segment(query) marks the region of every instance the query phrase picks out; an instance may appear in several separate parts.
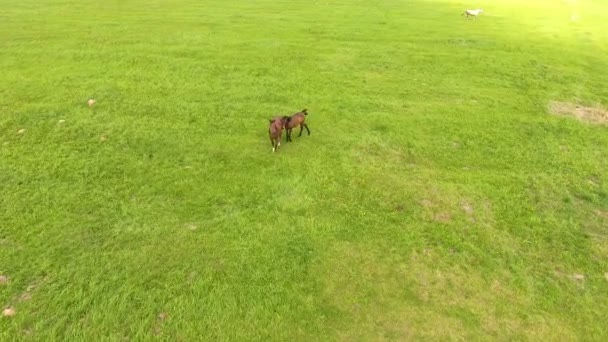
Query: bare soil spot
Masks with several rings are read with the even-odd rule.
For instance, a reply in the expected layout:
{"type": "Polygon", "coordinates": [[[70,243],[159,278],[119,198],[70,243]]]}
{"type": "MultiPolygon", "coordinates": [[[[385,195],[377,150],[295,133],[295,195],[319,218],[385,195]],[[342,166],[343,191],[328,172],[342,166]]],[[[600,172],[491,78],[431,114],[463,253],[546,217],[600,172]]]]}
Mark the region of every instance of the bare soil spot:
{"type": "Polygon", "coordinates": [[[2,313],[3,316],[8,317],[14,316],[16,313],[15,309],[11,307],[8,307],[4,309],[2,313]]]}
{"type": "Polygon", "coordinates": [[[608,109],[598,106],[590,107],[568,102],[553,101],[549,105],[550,112],[555,115],[573,117],[583,121],[599,124],[608,124],[608,109]]]}
{"type": "Polygon", "coordinates": [[[23,293],[19,296],[19,301],[23,302],[25,301],[29,301],[32,297],[31,293],[27,292],[23,293]]]}
{"type": "Polygon", "coordinates": [[[494,280],[491,285],[491,289],[494,293],[498,293],[498,294],[503,292],[503,288],[499,280],[494,280]]]}
{"type": "Polygon", "coordinates": [[[580,287],[584,287],[585,277],[583,274],[573,274],[568,277],[580,287]]]}
{"type": "Polygon", "coordinates": [[[462,202],[462,208],[465,213],[469,215],[473,214],[474,210],[471,204],[465,201],[466,202],[462,202]]]}
{"type": "Polygon", "coordinates": [[[443,212],[439,213],[434,216],[434,220],[437,222],[446,224],[451,222],[452,218],[450,213],[446,212],[443,212]]]}
{"type": "Polygon", "coordinates": [[[162,327],[163,323],[169,316],[166,312],[162,312],[160,313],[159,313],[154,324],[153,330],[155,335],[161,335],[162,333],[162,327]]]}
{"type": "Polygon", "coordinates": [[[109,138],[105,135],[103,135],[100,137],[100,141],[103,142],[107,141],[108,139],[109,138]]]}
{"type": "Polygon", "coordinates": [[[595,214],[600,217],[603,218],[608,219],[608,211],[596,210],[595,209],[595,214]]]}
{"type": "Polygon", "coordinates": [[[423,199],[421,202],[421,205],[427,208],[432,207],[433,205],[432,201],[431,201],[427,199],[423,199]]]}
{"type": "Polygon", "coordinates": [[[198,225],[191,223],[186,225],[186,229],[193,231],[198,229],[198,225]]]}
{"type": "Polygon", "coordinates": [[[8,277],[5,275],[0,275],[0,285],[7,284],[8,282],[8,277]]]}

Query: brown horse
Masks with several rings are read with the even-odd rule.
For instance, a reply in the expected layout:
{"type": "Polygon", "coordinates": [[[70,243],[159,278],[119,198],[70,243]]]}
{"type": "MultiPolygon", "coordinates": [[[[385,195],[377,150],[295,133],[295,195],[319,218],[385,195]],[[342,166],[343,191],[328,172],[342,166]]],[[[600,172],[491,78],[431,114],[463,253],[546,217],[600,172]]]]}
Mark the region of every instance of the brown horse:
{"type": "Polygon", "coordinates": [[[277,116],[269,120],[270,124],[268,130],[273,152],[280,146],[280,142],[282,137],[282,134],[285,124],[283,117],[277,116]]]}
{"type": "Polygon", "coordinates": [[[307,113],[307,109],[303,109],[303,110],[290,116],[284,116],[283,121],[285,122],[286,136],[286,141],[288,142],[292,141],[291,138],[291,132],[293,128],[300,126],[300,131],[298,137],[302,135],[303,128],[306,128],[308,135],[310,135],[310,131],[305,121],[307,113]]]}

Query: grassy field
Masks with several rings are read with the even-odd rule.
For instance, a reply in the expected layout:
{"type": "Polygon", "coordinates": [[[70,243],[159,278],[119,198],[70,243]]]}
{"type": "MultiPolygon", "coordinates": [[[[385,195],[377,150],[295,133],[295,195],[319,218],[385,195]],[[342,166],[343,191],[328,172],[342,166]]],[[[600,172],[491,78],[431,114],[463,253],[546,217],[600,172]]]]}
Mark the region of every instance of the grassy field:
{"type": "Polygon", "coordinates": [[[233,340],[406,340],[411,339],[608,340],[608,127],[549,114],[551,101],[608,106],[608,8],[603,1],[505,0],[473,4],[460,1],[385,0],[294,1],[154,0],[0,0],[0,276],[0,308],[15,315],[0,318],[0,339],[5,340],[233,340]],[[311,135],[296,138],[273,155],[267,133],[268,117],[308,108],[311,135]],[[486,11],[478,20],[464,20],[461,10],[479,5],[486,11]],[[90,97],[98,101],[92,109],[85,104],[90,97]]]}

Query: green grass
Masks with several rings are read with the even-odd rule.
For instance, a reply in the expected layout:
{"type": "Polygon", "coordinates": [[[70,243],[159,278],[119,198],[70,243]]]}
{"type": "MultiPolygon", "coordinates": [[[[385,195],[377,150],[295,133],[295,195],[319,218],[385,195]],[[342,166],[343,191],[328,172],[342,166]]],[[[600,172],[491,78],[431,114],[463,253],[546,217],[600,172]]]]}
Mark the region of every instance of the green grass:
{"type": "Polygon", "coordinates": [[[206,340],[347,340],[461,339],[606,340],[608,245],[608,128],[548,114],[550,100],[608,105],[608,9],[602,1],[492,1],[481,5],[487,13],[477,20],[464,20],[460,13],[472,4],[458,1],[336,1],[0,0],[0,272],[11,279],[0,287],[0,309],[12,305],[17,315],[0,318],[0,339],[63,340],[129,339],[206,340]],[[296,138],[273,155],[267,133],[267,119],[277,113],[289,113],[308,107],[311,136],[296,138]],[[98,101],[92,110],[85,103],[90,97],[98,101]]]}

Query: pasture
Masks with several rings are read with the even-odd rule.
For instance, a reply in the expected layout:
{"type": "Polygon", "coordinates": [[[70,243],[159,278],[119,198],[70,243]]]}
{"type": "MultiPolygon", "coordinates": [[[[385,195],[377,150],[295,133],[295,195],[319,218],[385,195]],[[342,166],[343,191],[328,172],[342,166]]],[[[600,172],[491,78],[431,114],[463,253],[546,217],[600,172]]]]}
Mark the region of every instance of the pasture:
{"type": "Polygon", "coordinates": [[[608,299],[608,126],[550,113],[556,107],[595,106],[600,114],[608,104],[608,7],[601,0],[505,0],[484,2],[403,0],[270,1],[170,0],[0,0],[0,276],[0,340],[262,340],[281,341],[453,339],[607,340],[608,299]],[[305,108],[310,132],[271,152],[267,119],[305,108]],[[485,11],[475,20],[465,20],[463,10],[480,7],[485,11]]]}

